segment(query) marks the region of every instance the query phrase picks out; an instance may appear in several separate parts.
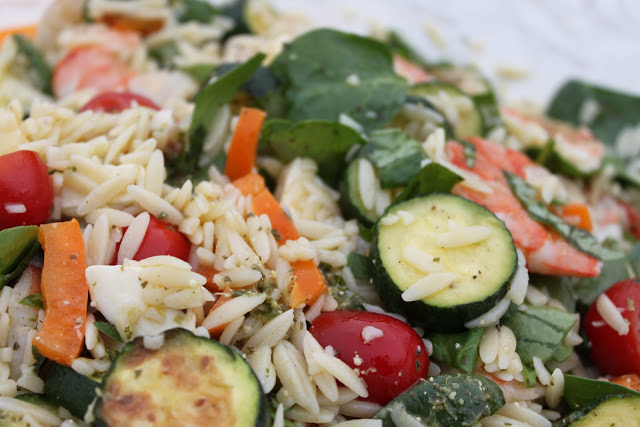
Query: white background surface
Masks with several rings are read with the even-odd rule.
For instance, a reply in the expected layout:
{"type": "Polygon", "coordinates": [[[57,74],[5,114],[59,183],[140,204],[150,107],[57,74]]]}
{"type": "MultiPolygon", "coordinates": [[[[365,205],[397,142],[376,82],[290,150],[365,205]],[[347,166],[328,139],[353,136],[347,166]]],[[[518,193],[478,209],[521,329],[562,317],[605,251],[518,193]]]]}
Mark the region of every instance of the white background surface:
{"type": "MultiPolygon", "coordinates": [[[[577,77],[640,94],[640,0],[450,0],[446,2],[438,0],[271,0],[280,9],[300,11],[319,24],[362,33],[368,32],[373,23],[398,30],[429,59],[452,59],[456,61],[476,63],[493,79],[501,94],[510,101],[530,99],[543,104],[560,84],[569,77],[577,77]],[[522,79],[503,79],[495,70],[502,65],[527,70],[528,76],[522,79]],[[445,46],[436,44],[426,30],[427,25],[440,34],[445,46]]],[[[0,0],[0,27],[12,26],[36,22],[49,0],[0,0]]]]}

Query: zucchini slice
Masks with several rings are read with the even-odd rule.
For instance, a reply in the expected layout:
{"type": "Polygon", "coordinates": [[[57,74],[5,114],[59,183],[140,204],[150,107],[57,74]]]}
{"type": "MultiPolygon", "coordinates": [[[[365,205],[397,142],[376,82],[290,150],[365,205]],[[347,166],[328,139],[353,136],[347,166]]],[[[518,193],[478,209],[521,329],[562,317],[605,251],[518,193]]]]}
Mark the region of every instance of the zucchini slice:
{"type": "Polygon", "coordinates": [[[138,338],[125,346],[114,362],[103,382],[101,396],[96,406],[96,419],[109,427],[136,425],[172,426],[179,425],[201,426],[220,425],[232,427],[269,425],[269,417],[265,398],[258,380],[246,361],[231,349],[215,341],[195,336],[191,332],[178,328],[165,332],[163,345],[157,350],[145,348],[142,338],[138,338]]]}
{"type": "Polygon", "coordinates": [[[100,388],[100,383],[73,370],[72,368],[52,362],[45,379],[44,388],[44,396],[52,405],[65,407],[72,415],[80,419],[83,419],[88,408],[92,403],[96,397],[96,389],[100,388]]]}
{"type": "MultiPolygon", "coordinates": [[[[346,218],[350,219],[354,218],[366,226],[369,227],[373,225],[380,216],[376,211],[375,202],[373,207],[369,209],[365,206],[360,190],[360,170],[362,157],[357,157],[349,163],[345,172],[344,176],[339,185],[340,199],[340,206],[343,214],[346,218]]],[[[375,168],[371,166],[374,170],[375,174],[375,168]]]]}
{"type": "Polygon", "coordinates": [[[457,87],[447,83],[439,82],[429,82],[413,86],[408,92],[409,95],[418,96],[426,100],[445,116],[447,120],[453,127],[456,138],[463,138],[483,135],[484,124],[482,115],[472,98],[457,87]]]}
{"type": "Polygon", "coordinates": [[[434,332],[453,332],[463,330],[465,323],[490,310],[506,293],[517,267],[517,252],[511,235],[503,222],[487,209],[461,197],[449,194],[433,193],[425,196],[408,200],[392,206],[377,224],[372,250],[376,273],[374,283],[382,301],[392,310],[406,315],[412,322],[434,332]],[[420,299],[403,298],[403,293],[415,284],[435,274],[455,276],[451,284],[420,299]],[[451,238],[456,236],[472,236],[456,243],[451,238]]]}
{"type": "Polygon", "coordinates": [[[570,426],[575,427],[589,426],[590,427],[628,427],[640,425],[640,396],[636,395],[610,395],[593,403],[575,411],[562,420],[561,425],[564,427],[570,426]]]}

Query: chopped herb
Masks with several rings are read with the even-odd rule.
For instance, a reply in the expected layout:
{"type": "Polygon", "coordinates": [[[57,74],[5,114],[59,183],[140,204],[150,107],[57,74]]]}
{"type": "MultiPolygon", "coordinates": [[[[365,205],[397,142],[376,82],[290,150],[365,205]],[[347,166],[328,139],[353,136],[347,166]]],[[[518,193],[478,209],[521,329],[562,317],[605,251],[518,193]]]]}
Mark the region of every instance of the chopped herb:
{"type": "Polygon", "coordinates": [[[39,309],[44,309],[44,306],[42,298],[42,294],[39,292],[27,296],[19,301],[19,305],[20,304],[32,307],[39,309]]]}
{"type": "MultiPolygon", "coordinates": [[[[96,321],[94,324],[96,328],[107,336],[120,343],[124,342],[122,338],[118,332],[115,326],[108,322],[96,321]]],[[[131,333],[129,325],[125,330],[126,335],[131,333]]]]}

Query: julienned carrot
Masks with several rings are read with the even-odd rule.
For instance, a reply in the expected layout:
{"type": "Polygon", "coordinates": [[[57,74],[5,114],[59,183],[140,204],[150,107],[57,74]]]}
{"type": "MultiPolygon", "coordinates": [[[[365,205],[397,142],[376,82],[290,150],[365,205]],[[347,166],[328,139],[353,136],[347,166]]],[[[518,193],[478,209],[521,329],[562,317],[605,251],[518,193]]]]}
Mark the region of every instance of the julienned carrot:
{"type": "MultiPolygon", "coordinates": [[[[291,293],[290,307],[297,307],[302,303],[311,304],[321,295],[326,292],[327,286],[324,277],[311,259],[306,261],[298,261],[291,264],[294,270],[293,279],[293,285],[291,293]]],[[[293,222],[270,192],[265,188],[252,199],[252,209],[255,214],[260,215],[265,214],[269,217],[271,224],[273,233],[279,246],[285,244],[288,239],[298,239],[300,236],[293,222]]]]}
{"type": "Polygon", "coordinates": [[[15,34],[20,34],[32,39],[34,38],[37,32],[37,25],[33,24],[28,25],[0,30],[0,43],[4,42],[4,39],[15,34]]]}
{"type": "Polygon", "coordinates": [[[245,107],[241,109],[236,127],[233,134],[231,143],[227,156],[225,167],[225,173],[232,181],[251,173],[253,167],[255,163],[260,132],[261,128],[266,116],[265,112],[259,109],[245,107]]]}
{"type": "Polygon", "coordinates": [[[233,181],[232,183],[243,195],[248,196],[254,196],[261,192],[266,187],[264,178],[260,175],[255,173],[250,173],[246,175],[233,181]]]}
{"type": "MultiPolygon", "coordinates": [[[[209,312],[210,313],[215,310],[223,304],[231,299],[232,297],[230,293],[225,292],[219,296],[215,303],[211,308],[209,312]]],[[[228,324],[226,322],[225,324],[219,325],[210,329],[209,328],[209,333],[212,338],[218,338],[222,333],[228,324]]]]}
{"type": "Polygon", "coordinates": [[[34,338],[33,343],[42,355],[58,363],[68,366],[78,357],[83,347],[87,311],[88,289],[85,277],[86,262],[84,241],[78,222],[74,219],[70,221],[42,225],[39,229],[38,238],[44,251],[44,263],[42,271],[41,286],[45,315],[42,327],[34,338]]]}
{"type": "Polygon", "coordinates": [[[206,289],[212,293],[215,293],[219,291],[217,286],[213,280],[213,276],[219,272],[214,267],[199,265],[195,271],[197,273],[205,277],[207,281],[204,285],[206,289]]]}
{"type": "Polygon", "coordinates": [[[553,211],[567,222],[578,227],[591,232],[593,228],[590,212],[588,206],[584,204],[572,203],[568,203],[568,204],[558,207],[553,208],[553,211]]]}

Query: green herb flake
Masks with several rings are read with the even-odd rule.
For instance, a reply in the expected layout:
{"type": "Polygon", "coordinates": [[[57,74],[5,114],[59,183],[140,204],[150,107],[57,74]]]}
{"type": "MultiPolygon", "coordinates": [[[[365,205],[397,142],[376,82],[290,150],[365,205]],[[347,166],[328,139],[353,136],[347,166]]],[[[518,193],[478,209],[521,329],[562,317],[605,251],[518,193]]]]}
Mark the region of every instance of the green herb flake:
{"type": "Polygon", "coordinates": [[[20,304],[28,306],[39,309],[44,309],[44,304],[42,298],[42,294],[39,292],[27,296],[19,301],[19,305],[20,304]]]}
{"type": "MultiPolygon", "coordinates": [[[[94,322],[94,324],[97,330],[118,342],[122,343],[124,342],[122,338],[118,332],[115,326],[107,322],[98,321],[94,322]]],[[[128,325],[125,329],[125,333],[130,340],[132,333],[128,325]]]]}

